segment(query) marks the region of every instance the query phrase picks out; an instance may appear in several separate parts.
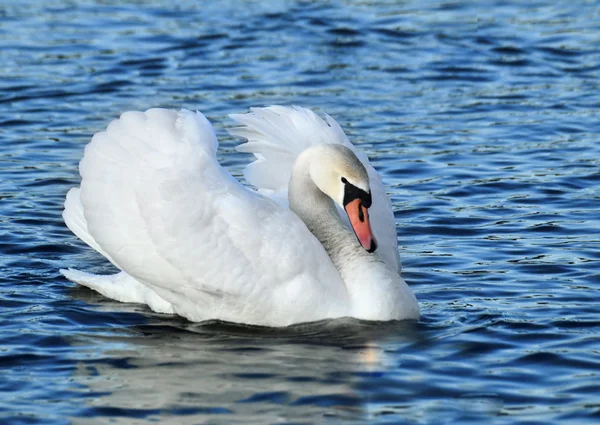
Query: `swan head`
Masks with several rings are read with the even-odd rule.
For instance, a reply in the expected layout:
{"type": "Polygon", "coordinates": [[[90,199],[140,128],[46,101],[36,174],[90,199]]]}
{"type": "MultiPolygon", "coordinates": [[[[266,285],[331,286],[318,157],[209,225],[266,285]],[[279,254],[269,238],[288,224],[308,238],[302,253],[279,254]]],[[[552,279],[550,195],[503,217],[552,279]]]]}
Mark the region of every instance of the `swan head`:
{"type": "Polygon", "coordinates": [[[368,210],[372,203],[368,172],[352,150],[342,145],[336,144],[319,145],[318,159],[311,162],[310,171],[310,176],[318,188],[327,195],[338,205],[343,208],[348,216],[353,230],[362,247],[372,254],[378,247],[370,225],[368,210]]]}

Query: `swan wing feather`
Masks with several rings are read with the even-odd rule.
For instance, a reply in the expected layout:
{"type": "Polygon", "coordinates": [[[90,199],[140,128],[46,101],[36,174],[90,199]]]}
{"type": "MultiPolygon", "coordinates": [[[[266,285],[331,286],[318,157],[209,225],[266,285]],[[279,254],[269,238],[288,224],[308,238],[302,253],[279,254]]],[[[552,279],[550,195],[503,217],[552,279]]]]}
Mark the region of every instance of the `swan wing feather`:
{"type": "Polygon", "coordinates": [[[291,322],[312,320],[313,314],[323,317],[341,315],[326,299],[345,299],[345,289],[340,277],[321,245],[296,215],[271,200],[244,187],[218,164],[216,159],[217,141],[213,128],[206,118],[198,112],[152,109],[145,112],[127,112],[109,125],[106,131],[96,134],[86,149],[80,165],[82,180],[79,196],[89,244],[108,258],[119,268],[154,291],[174,306],[177,313],[195,321],[216,318],[224,320],[283,325],[280,318],[288,317],[291,322]]]}

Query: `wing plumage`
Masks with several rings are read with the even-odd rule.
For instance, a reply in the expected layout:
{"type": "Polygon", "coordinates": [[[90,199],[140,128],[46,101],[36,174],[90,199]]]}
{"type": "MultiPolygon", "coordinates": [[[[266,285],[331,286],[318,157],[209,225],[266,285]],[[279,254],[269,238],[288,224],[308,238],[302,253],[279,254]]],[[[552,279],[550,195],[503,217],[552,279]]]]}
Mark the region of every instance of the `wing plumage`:
{"type": "MultiPolygon", "coordinates": [[[[245,168],[244,175],[247,181],[258,189],[260,193],[270,197],[282,205],[288,207],[288,184],[296,157],[309,147],[320,144],[341,144],[352,149],[367,170],[369,176],[373,202],[369,212],[372,228],[379,245],[377,252],[381,259],[395,269],[400,270],[401,266],[399,255],[395,221],[390,201],[378,172],[370,165],[368,157],[352,145],[338,123],[327,114],[322,118],[309,109],[298,107],[271,106],[264,108],[252,108],[248,114],[233,114],[229,116],[243,126],[228,129],[232,135],[244,138],[248,141],[237,147],[238,151],[254,154],[256,160],[245,168]]],[[[340,216],[347,222],[347,216],[340,210],[340,216]]]]}
{"type": "Polygon", "coordinates": [[[79,193],[73,192],[67,200],[65,215],[68,226],[93,248],[100,252],[127,274],[148,287],[174,307],[175,312],[192,320],[199,321],[217,317],[223,320],[281,324],[281,317],[289,317],[289,323],[345,314],[326,300],[348,298],[343,282],[321,245],[296,215],[267,198],[245,188],[217,163],[215,156],[217,141],[211,125],[200,112],[153,109],[144,112],[127,112],[109,125],[106,131],[96,134],[86,149],[80,167],[82,181],[79,193]]]}

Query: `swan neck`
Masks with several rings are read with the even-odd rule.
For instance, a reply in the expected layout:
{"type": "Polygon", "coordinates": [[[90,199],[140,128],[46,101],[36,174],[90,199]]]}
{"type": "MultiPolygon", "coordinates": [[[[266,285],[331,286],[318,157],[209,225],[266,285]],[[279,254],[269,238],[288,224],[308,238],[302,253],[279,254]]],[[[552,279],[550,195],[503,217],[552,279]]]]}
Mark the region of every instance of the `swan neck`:
{"type": "Polygon", "coordinates": [[[299,156],[295,164],[290,181],[288,191],[290,204],[290,209],[300,217],[314,236],[320,241],[335,266],[344,279],[344,266],[358,257],[363,257],[369,255],[359,244],[353,232],[344,224],[332,199],[318,188],[310,175],[310,166],[312,161],[318,161],[318,157],[310,149],[299,156]]]}
{"type": "Polygon", "coordinates": [[[310,161],[319,161],[318,150],[310,148],[298,157],[294,166],[288,189],[289,206],[292,211],[301,218],[308,228],[323,246],[345,285],[352,303],[351,316],[368,320],[419,319],[419,308],[414,294],[398,274],[397,270],[393,270],[375,255],[369,253],[361,246],[353,232],[344,224],[332,199],[320,190],[310,176],[310,161]]]}

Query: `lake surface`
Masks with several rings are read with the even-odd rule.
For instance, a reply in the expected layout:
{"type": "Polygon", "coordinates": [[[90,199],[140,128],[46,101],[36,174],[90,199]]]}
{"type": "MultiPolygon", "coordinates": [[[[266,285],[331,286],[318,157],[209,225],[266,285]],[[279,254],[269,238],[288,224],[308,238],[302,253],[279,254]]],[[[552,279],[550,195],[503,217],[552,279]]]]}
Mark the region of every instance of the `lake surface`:
{"type": "Polygon", "coordinates": [[[596,2],[513,1],[481,2],[383,1],[273,2],[124,2],[83,0],[67,2],[3,1],[0,9],[0,424],[457,424],[595,424],[600,422],[600,9],[596,2]],[[250,157],[232,150],[237,143],[224,129],[233,124],[226,115],[269,104],[298,104],[335,116],[353,142],[367,152],[387,183],[395,211],[404,275],[420,301],[423,316],[421,322],[380,324],[343,320],[272,330],[213,323],[198,324],[152,312],[140,305],[118,303],[66,281],[57,269],[71,267],[104,274],[114,272],[109,264],[70,233],[60,218],[64,196],[79,180],[77,166],[85,144],[123,111],[163,107],[199,109],[213,122],[221,142],[219,159],[237,177],[250,157]]]}

